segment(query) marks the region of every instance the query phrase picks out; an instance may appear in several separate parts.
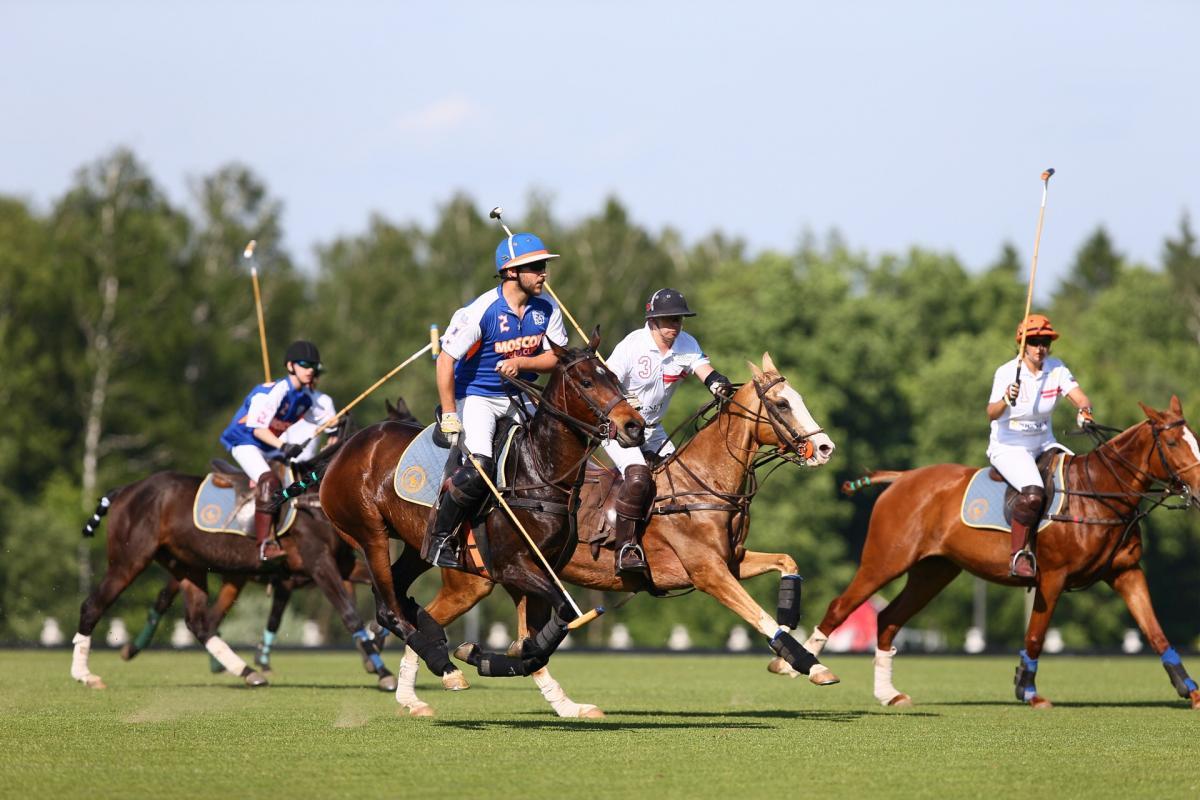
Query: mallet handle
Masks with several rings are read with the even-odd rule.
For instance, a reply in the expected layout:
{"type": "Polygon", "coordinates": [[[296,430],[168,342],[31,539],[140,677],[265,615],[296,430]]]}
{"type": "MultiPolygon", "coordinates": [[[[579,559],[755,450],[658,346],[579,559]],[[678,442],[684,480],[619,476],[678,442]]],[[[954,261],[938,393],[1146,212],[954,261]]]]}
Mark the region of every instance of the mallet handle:
{"type": "Polygon", "coordinates": [[[271,382],[271,372],[265,333],[265,325],[263,307],[256,266],[253,261],[254,252],[256,245],[256,240],[250,240],[243,252],[243,257],[251,262],[251,273],[257,320],[263,363],[265,382],[271,382]]]}
{"type": "MultiPolygon", "coordinates": [[[[1025,321],[1029,316],[1036,277],[1041,234],[1042,234],[1049,179],[1056,172],[1052,167],[1040,174],[1043,181],[1043,193],[1039,213],[1032,259],[1031,272],[1024,313],[1021,319],[1021,335],[1018,353],[1018,360],[1015,383],[1019,386],[1027,332],[1025,325],[1025,321]]],[[[1015,402],[1009,404],[1015,405],[1015,402]]]]}

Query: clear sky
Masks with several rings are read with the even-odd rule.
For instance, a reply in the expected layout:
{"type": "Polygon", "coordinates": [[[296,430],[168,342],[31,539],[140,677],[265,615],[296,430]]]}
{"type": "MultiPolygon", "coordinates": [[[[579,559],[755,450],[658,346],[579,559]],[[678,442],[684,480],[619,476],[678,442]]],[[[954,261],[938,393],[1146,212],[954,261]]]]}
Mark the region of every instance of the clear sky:
{"type": "Polygon", "coordinates": [[[372,210],[392,219],[428,222],[455,190],[465,190],[485,208],[500,203],[517,224],[529,189],[549,192],[556,214],[569,221],[597,211],[610,193],[623,199],[635,220],[655,230],[670,223],[693,240],[715,227],[745,238],[754,249],[792,247],[803,232],[839,229],[851,246],[877,253],[917,245],[955,252],[972,269],[993,261],[1005,239],[1017,244],[1026,262],[1032,249],[1044,167],[1053,166],[1038,282],[1055,282],[1086,235],[1103,223],[1128,257],[1157,263],[1163,237],[1175,231],[1184,210],[1200,216],[1199,4],[1191,2],[722,2],[305,3],[301,2],[71,2],[0,0],[0,192],[24,196],[43,208],[67,187],[76,168],[121,144],[131,146],[177,203],[186,200],[187,181],[234,159],[250,165],[285,203],[288,243],[302,263],[312,264],[311,244],[363,230],[372,210]]]}

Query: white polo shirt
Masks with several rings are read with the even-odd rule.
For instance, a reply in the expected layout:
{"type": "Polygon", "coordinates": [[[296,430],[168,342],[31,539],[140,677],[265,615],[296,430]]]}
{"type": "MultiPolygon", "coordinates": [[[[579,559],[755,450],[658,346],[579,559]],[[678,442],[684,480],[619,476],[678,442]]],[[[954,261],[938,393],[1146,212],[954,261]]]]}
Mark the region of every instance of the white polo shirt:
{"type": "Polygon", "coordinates": [[[684,331],[680,331],[671,349],[665,354],[660,351],[647,324],[641,329],[631,332],[614,349],[606,361],[624,389],[636,395],[641,403],[640,412],[648,426],[657,425],[664,415],[677,385],[700,366],[710,363],[694,337],[684,331]]]}
{"type": "MultiPolygon", "coordinates": [[[[1051,426],[1051,414],[1059,398],[1067,394],[1078,386],[1069,369],[1058,358],[1046,357],[1041,373],[1032,373],[1026,364],[1022,369],[1019,395],[1015,406],[1006,406],[1000,417],[991,422],[990,445],[1018,445],[1035,452],[1043,450],[1045,445],[1055,441],[1051,426]]],[[[997,368],[988,404],[1003,399],[1006,389],[1016,379],[1017,357],[997,368]]]]}

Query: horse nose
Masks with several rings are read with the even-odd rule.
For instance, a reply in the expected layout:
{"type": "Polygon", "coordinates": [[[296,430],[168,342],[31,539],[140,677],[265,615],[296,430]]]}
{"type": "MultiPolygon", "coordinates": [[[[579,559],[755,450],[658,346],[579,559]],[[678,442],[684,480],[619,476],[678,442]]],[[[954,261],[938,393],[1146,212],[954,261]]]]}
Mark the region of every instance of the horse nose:
{"type": "Polygon", "coordinates": [[[830,458],[835,448],[832,443],[822,443],[817,448],[817,453],[822,457],[826,459],[830,458]]]}
{"type": "Polygon", "coordinates": [[[639,445],[644,442],[644,426],[641,422],[635,421],[629,421],[624,424],[623,428],[625,433],[635,444],[639,445]]]}

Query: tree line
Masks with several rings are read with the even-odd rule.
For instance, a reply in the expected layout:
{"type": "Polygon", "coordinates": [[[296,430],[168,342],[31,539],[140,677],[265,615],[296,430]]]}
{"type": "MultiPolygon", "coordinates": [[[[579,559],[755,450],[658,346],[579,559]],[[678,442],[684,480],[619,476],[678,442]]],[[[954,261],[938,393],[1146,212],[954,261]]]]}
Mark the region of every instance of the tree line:
{"type": "MultiPolygon", "coordinates": [[[[343,404],[426,342],[430,323],[444,327],[452,311],[493,285],[492,255],[501,233],[473,197],[450,195],[429,228],[373,214],[360,232],[318,245],[311,270],[284,247],[283,203],[246,165],[232,164],[192,181],[185,200],[170,199],[133,152],[118,150],[80,168],[70,188],[44,211],[17,197],[0,197],[0,398],[9,426],[0,448],[0,641],[33,640],[47,615],[73,627],[84,594],[102,568],[105,536],[84,542],[78,529],[104,491],[164,468],[199,473],[221,452],[217,437],[262,370],[251,284],[242,248],[255,238],[273,370],[281,375],[283,348],[296,337],[318,342],[327,369],[320,386],[343,404]]],[[[828,468],[783,468],[772,474],[752,508],[751,549],[791,552],[806,576],[805,620],[812,625],[854,572],[873,498],[840,499],[837,486],[868,468],[907,468],[942,461],[986,465],[986,403],[994,368],[1014,354],[1013,331],[1024,304],[1028,261],[1012,244],[999,244],[994,262],[968,268],[952,254],[920,248],[871,256],[834,235],[805,235],[791,251],[754,251],[738,236],[716,231],[692,243],[670,227],[653,232],[635,223],[617,197],[575,223],[557,219],[547,198],[533,194],[516,227],[538,233],[562,258],[552,264],[550,283],[585,328],[600,324],[606,351],[641,322],[645,297],[663,285],[681,289],[698,315],[687,322],[719,370],[742,381],[767,350],[840,448],[828,468]]],[[[1187,413],[1200,398],[1200,250],[1186,215],[1154,264],[1131,263],[1102,227],[1086,239],[1043,310],[1062,334],[1053,351],[1067,362],[1093,401],[1098,421],[1123,428],[1141,418],[1137,400],[1162,409],[1178,393],[1187,413]]],[[[1179,643],[1195,644],[1200,626],[1193,612],[1200,594],[1200,540],[1192,514],[1158,512],[1144,524],[1148,577],[1166,633],[1179,643]]],[[[640,598],[587,634],[597,642],[608,625],[623,622],[639,644],[660,645],[676,622],[687,625],[696,644],[719,647],[736,619],[700,593],[666,602],[640,598]]],[[[1068,646],[1114,647],[1132,620],[1112,591],[1102,586],[1064,599],[1055,618],[1068,646]]],[[[418,362],[354,410],[360,425],[384,418],[384,399],[403,396],[420,419],[430,420],[436,399],[431,362],[418,362]]],[[[971,616],[972,578],[961,577],[912,623],[960,643],[971,616]]],[[[993,644],[1016,643],[1023,629],[1023,592],[989,586],[989,637],[993,644]]],[[[145,577],[127,591],[112,612],[136,629],[159,585],[145,577]]],[[[705,402],[704,387],[689,381],[674,402],[668,428],[705,402]]],[[[1054,419],[1059,440],[1081,452],[1087,440],[1069,436],[1072,408],[1054,419]]],[[[483,618],[511,622],[511,604],[500,595],[486,600],[483,618]]],[[[772,609],[776,582],[764,576],[747,587],[772,609]]],[[[304,612],[331,619],[316,596],[296,597],[304,612]]],[[[417,598],[429,600],[433,586],[423,578],[417,598]]]]}

